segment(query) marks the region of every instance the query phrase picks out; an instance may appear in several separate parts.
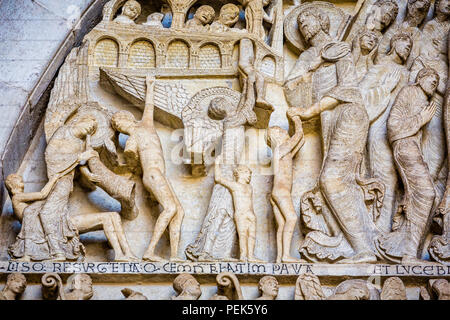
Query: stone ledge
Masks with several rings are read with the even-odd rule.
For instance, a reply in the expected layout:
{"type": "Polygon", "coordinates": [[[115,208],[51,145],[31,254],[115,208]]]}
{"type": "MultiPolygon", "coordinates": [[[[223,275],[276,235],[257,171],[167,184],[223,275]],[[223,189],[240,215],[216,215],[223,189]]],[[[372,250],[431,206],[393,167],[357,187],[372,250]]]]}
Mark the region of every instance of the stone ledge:
{"type": "Polygon", "coordinates": [[[393,276],[406,277],[450,277],[450,266],[440,265],[394,265],[376,264],[352,265],[306,264],[295,263],[283,264],[275,264],[269,263],[263,264],[231,262],[220,262],[176,263],[172,262],[150,263],[106,262],[26,262],[4,261],[0,263],[0,273],[9,273],[18,272],[26,274],[41,274],[49,272],[54,272],[63,274],[80,273],[85,273],[99,275],[112,275],[116,274],[127,275],[167,275],[178,274],[183,272],[198,275],[215,275],[221,272],[231,272],[237,275],[268,275],[294,277],[304,273],[311,272],[318,276],[343,277],[363,277],[378,276],[389,277],[393,276]]]}

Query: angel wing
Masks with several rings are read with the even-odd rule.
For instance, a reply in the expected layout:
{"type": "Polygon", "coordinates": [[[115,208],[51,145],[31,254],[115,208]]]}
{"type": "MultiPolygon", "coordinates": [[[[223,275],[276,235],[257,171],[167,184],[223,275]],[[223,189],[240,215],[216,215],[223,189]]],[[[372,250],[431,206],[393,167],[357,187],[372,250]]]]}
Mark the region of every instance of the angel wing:
{"type": "Polygon", "coordinates": [[[325,300],[326,298],[323,292],[321,284],[319,278],[315,275],[311,273],[306,273],[299,276],[296,282],[295,296],[294,299],[297,300],[325,300]]]}
{"type": "Polygon", "coordinates": [[[88,102],[89,98],[88,79],[88,53],[89,41],[84,41],[81,46],[73,49],[67,57],[60,70],[51,93],[45,117],[44,128],[47,142],[58,128],[62,126],[70,116],[74,114],[80,106],[88,102]]]}
{"type": "Polygon", "coordinates": [[[235,275],[229,272],[224,272],[217,275],[216,279],[218,287],[218,294],[224,295],[230,300],[244,300],[242,293],[241,287],[239,281],[235,275]]]}
{"type": "MultiPolygon", "coordinates": [[[[154,96],[155,109],[154,114],[155,120],[163,124],[173,128],[183,128],[183,124],[181,120],[182,109],[189,103],[189,95],[187,91],[181,83],[170,83],[159,81],[155,83],[154,96]]],[[[112,87],[117,93],[135,106],[143,110],[145,105],[146,89],[145,76],[122,73],[104,68],[100,68],[100,82],[103,86],[108,85],[112,87]]]]}

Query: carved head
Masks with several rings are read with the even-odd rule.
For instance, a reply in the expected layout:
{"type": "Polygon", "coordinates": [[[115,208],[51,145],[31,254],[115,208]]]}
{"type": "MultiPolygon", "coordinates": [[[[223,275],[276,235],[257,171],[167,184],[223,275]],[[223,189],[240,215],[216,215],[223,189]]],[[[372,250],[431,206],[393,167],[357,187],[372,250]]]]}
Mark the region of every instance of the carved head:
{"type": "Polygon", "coordinates": [[[374,31],[367,30],[361,35],[360,40],[360,45],[361,49],[366,50],[370,52],[377,46],[378,42],[378,36],[376,32],[374,31]]]}
{"type": "Polygon", "coordinates": [[[392,277],[387,279],[384,283],[381,294],[381,300],[406,300],[406,290],[404,285],[401,279],[397,277],[392,277]]]}
{"type": "Polygon", "coordinates": [[[152,22],[161,23],[162,19],[164,18],[164,14],[159,12],[155,12],[151,14],[147,17],[147,22],[152,22]]]}
{"type": "Polygon", "coordinates": [[[264,276],[264,277],[260,279],[259,283],[258,288],[261,294],[270,297],[274,299],[276,298],[278,294],[279,288],[278,282],[276,278],[272,276],[264,276]]]}
{"type": "Polygon", "coordinates": [[[289,139],[289,135],[288,134],[285,130],[280,127],[276,126],[274,126],[267,129],[265,137],[267,145],[272,148],[274,148],[278,147],[283,143],[289,139]]]}
{"type": "Polygon", "coordinates": [[[413,41],[411,37],[407,34],[405,33],[397,33],[392,37],[390,43],[391,49],[392,50],[388,53],[391,54],[395,51],[401,59],[402,59],[404,63],[408,58],[411,52],[413,45],[413,41]]]}
{"type": "Polygon", "coordinates": [[[127,17],[134,21],[134,20],[138,18],[141,13],[142,9],[140,3],[134,0],[130,0],[126,2],[122,9],[122,14],[127,17]]]}
{"type": "Polygon", "coordinates": [[[443,15],[448,16],[450,15],[450,0],[436,0],[435,3],[435,13],[439,13],[443,15]]]}
{"type": "Polygon", "coordinates": [[[117,112],[112,116],[111,120],[111,124],[114,130],[129,135],[132,131],[136,124],[136,122],[135,118],[131,112],[124,110],[117,112]]]}
{"type": "Polygon", "coordinates": [[[201,295],[202,293],[200,285],[196,279],[191,275],[186,273],[185,273],[178,275],[175,279],[173,283],[173,287],[176,292],[180,295],[186,295],[190,296],[194,299],[198,299],[201,295]]]}
{"type": "Polygon", "coordinates": [[[398,14],[398,10],[399,10],[398,6],[396,2],[392,0],[378,0],[373,4],[371,13],[368,16],[366,25],[368,30],[375,30],[381,32],[390,26],[395,20],[398,14]]]}
{"type": "Polygon", "coordinates": [[[330,25],[330,20],[328,16],[323,12],[319,9],[315,7],[307,7],[298,14],[297,20],[300,32],[303,36],[307,42],[321,31],[329,35],[330,25]]]}
{"type": "Polygon", "coordinates": [[[408,0],[407,9],[407,18],[414,18],[414,22],[415,20],[417,24],[417,26],[420,25],[425,18],[429,10],[431,4],[431,0],[408,0]]]}
{"type": "Polygon", "coordinates": [[[252,173],[251,169],[244,165],[238,165],[233,171],[233,175],[236,181],[240,183],[250,184],[251,180],[252,173]]]}
{"type": "Polygon", "coordinates": [[[213,21],[215,16],[215,12],[213,8],[211,6],[207,5],[201,5],[197,10],[194,16],[204,25],[209,24],[213,21]]]}
{"type": "Polygon", "coordinates": [[[13,273],[8,275],[5,287],[5,289],[9,290],[15,294],[18,295],[22,294],[25,290],[27,285],[27,283],[26,279],[24,275],[20,273],[13,273]]]}
{"type": "Polygon", "coordinates": [[[24,183],[23,178],[21,175],[17,174],[9,174],[5,180],[5,186],[8,190],[9,194],[13,196],[19,193],[23,193],[24,191],[24,183]]]}
{"type": "Polygon", "coordinates": [[[97,121],[94,116],[90,115],[91,114],[86,114],[77,119],[75,123],[73,125],[73,131],[76,136],[82,138],[86,137],[88,135],[92,135],[94,134],[96,130],[98,125],[97,121]]]}
{"type": "Polygon", "coordinates": [[[87,274],[73,274],[67,279],[67,283],[69,292],[77,291],[82,293],[82,300],[86,300],[90,299],[93,295],[93,290],[92,281],[91,277],[87,274]]]}
{"type": "Polygon", "coordinates": [[[416,81],[419,85],[429,97],[433,95],[435,92],[439,84],[440,78],[438,74],[434,69],[426,67],[422,68],[417,75],[416,81]]]}
{"type": "Polygon", "coordinates": [[[222,120],[226,118],[227,116],[227,109],[230,107],[227,99],[223,97],[217,97],[212,99],[208,107],[208,115],[211,119],[216,120],[222,120]]]}
{"type": "Polygon", "coordinates": [[[235,5],[230,3],[221,7],[219,19],[222,24],[226,26],[231,27],[238,21],[239,17],[239,8],[235,5]]]}
{"type": "Polygon", "coordinates": [[[444,279],[439,279],[435,281],[434,281],[432,285],[432,288],[437,295],[438,300],[442,300],[449,299],[450,295],[450,285],[448,281],[444,279]]]}
{"type": "Polygon", "coordinates": [[[332,300],[370,300],[370,292],[368,287],[365,281],[348,280],[343,282],[336,287],[335,292],[329,299],[332,300]]]}

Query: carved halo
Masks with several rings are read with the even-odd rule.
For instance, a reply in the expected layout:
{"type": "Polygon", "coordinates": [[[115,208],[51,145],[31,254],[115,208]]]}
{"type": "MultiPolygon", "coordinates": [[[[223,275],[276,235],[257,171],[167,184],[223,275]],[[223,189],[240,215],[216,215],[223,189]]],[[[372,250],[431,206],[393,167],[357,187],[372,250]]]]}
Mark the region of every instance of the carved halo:
{"type": "Polygon", "coordinates": [[[330,20],[330,34],[335,40],[340,40],[345,30],[346,25],[351,18],[351,15],[347,14],[341,9],[336,7],[334,4],[320,1],[316,1],[314,2],[301,4],[293,9],[285,18],[284,23],[284,30],[286,38],[293,47],[299,53],[307,49],[308,45],[301,34],[298,27],[297,18],[302,11],[308,8],[314,7],[322,11],[327,14],[330,20]]]}
{"type": "Polygon", "coordinates": [[[213,120],[208,115],[208,108],[211,102],[214,98],[221,97],[225,98],[229,103],[230,109],[228,115],[233,114],[237,109],[241,97],[241,93],[232,89],[225,87],[214,87],[210,88],[206,88],[196,93],[189,102],[182,112],[182,119],[185,129],[185,142],[188,147],[189,151],[197,153],[198,152],[203,153],[207,148],[209,144],[214,142],[222,135],[223,129],[223,125],[222,121],[213,120]]]}

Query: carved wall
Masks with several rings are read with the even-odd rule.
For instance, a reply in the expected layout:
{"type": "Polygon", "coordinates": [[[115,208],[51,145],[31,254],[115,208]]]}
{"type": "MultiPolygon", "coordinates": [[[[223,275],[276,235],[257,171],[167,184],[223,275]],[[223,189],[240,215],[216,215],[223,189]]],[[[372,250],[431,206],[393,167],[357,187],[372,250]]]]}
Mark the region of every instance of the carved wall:
{"type": "Polygon", "coordinates": [[[4,191],[0,228],[0,283],[5,285],[0,297],[10,298],[9,283],[20,282],[23,273],[28,284],[20,299],[117,299],[142,297],[138,292],[150,299],[186,298],[271,299],[443,299],[449,297],[450,258],[450,219],[448,213],[447,92],[450,1],[361,0],[357,1],[232,1],[110,1],[4,2],[0,5],[5,42],[11,49],[1,66],[0,89],[4,98],[4,128],[0,137],[4,191]],[[76,275],[93,282],[93,296],[69,288],[76,275]],[[200,283],[202,295],[191,296],[182,290],[189,273],[200,283]],[[34,67],[17,63],[22,51],[24,61],[36,61],[34,67]],[[45,22],[50,15],[60,22],[45,22]],[[10,14],[19,18],[8,23],[10,14]],[[33,41],[48,45],[32,46],[33,41]]]}

